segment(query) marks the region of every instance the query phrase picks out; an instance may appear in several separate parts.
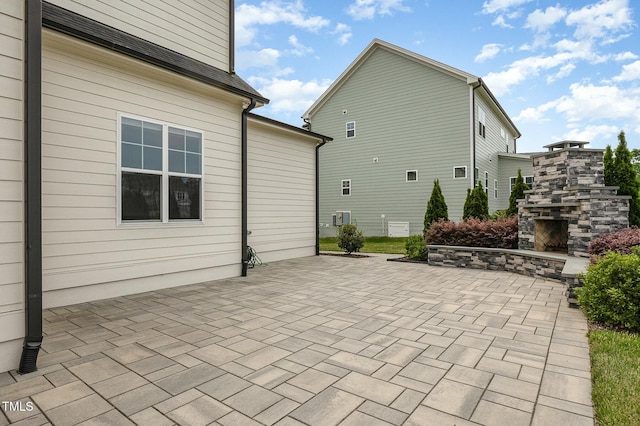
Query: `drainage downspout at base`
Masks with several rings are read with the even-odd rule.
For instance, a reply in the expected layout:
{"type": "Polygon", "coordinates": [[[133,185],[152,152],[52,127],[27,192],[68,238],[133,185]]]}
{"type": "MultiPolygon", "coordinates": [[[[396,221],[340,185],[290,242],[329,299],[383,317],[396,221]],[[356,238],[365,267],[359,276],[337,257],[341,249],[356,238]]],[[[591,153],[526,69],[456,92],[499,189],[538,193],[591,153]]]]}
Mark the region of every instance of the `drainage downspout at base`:
{"type": "Polygon", "coordinates": [[[241,162],[242,174],[241,183],[242,187],[241,192],[242,216],[241,235],[242,261],[242,271],[241,276],[246,278],[248,266],[248,217],[247,219],[248,211],[248,140],[247,117],[250,111],[255,108],[257,102],[255,98],[251,98],[249,103],[244,109],[242,113],[241,128],[241,162]]]}
{"type": "Polygon", "coordinates": [[[25,57],[24,112],[24,181],[25,273],[25,338],[18,371],[21,375],[37,371],[37,358],[43,338],[42,327],[42,245],[41,184],[41,68],[42,4],[41,0],[27,0],[25,4],[25,57]]]}

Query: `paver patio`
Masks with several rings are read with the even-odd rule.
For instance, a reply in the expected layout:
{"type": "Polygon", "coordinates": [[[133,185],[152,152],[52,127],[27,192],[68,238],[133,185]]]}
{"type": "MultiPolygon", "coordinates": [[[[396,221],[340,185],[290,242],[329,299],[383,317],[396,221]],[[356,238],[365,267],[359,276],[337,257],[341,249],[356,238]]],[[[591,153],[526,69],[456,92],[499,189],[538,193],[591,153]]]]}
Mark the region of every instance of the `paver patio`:
{"type": "Polygon", "coordinates": [[[248,276],[47,310],[44,314],[46,335],[35,373],[22,376],[13,372],[0,374],[0,401],[20,401],[31,410],[1,410],[0,424],[113,425],[141,424],[222,425],[276,424],[281,425],[471,425],[594,425],[586,322],[581,311],[567,307],[561,283],[496,271],[440,268],[419,264],[387,262],[385,256],[356,259],[322,256],[277,262],[251,270],[248,276]]]}

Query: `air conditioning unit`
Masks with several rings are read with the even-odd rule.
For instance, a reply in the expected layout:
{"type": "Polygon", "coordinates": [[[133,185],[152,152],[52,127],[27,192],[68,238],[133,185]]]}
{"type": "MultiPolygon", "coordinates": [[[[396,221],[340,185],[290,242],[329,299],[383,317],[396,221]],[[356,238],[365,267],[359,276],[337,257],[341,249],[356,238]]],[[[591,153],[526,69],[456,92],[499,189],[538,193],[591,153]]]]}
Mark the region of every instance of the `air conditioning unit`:
{"type": "Polygon", "coordinates": [[[350,222],[350,218],[351,212],[347,211],[337,211],[336,213],[332,215],[332,224],[335,226],[340,226],[344,224],[349,224],[350,222]]]}

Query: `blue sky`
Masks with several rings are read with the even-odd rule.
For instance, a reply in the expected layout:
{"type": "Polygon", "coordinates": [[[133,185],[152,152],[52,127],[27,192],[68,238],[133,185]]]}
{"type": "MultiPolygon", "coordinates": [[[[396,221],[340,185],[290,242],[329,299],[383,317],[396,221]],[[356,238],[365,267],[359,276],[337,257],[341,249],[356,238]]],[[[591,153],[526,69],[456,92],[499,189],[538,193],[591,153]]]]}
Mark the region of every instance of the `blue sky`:
{"type": "Polygon", "coordinates": [[[348,66],[375,37],[483,78],[523,135],[518,141],[518,152],[541,151],[543,145],[562,140],[589,140],[592,148],[603,148],[609,143],[615,148],[619,131],[624,129],[629,148],[640,148],[640,41],[637,0],[563,1],[523,0],[236,0],[236,72],[272,101],[268,106],[255,110],[260,114],[298,126],[302,124],[301,115],[348,66]]]}

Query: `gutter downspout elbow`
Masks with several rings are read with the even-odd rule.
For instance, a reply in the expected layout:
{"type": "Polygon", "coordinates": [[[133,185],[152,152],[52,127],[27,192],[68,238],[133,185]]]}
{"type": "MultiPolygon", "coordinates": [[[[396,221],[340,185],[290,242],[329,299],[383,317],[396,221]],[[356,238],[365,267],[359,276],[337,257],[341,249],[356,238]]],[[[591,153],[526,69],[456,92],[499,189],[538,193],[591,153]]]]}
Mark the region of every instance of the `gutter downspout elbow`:
{"type": "Polygon", "coordinates": [[[42,186],[41,180],[42,172],[41,153],[42,147],[41,124],[42,114],[41,109],[42,17],[42,0],[26,0],[25,5],[24,86],[24,259],[25,303],[25,338],[18,371],[21,375],[37,371],[37,359],[43,338],[42,325],[42,186]]]}
{"type": "Polygon", "coordinates": [[[241,220],[242,221],[241,230],[242,268],[241,276],[246,278],[248,266],[248,222],[248,138],[247,119],[249,112],[255,108],[257,101],[255,98],[251,98],[249,104],[242,110],[241,131],[241,203],[242,207],[241,220]]]}

